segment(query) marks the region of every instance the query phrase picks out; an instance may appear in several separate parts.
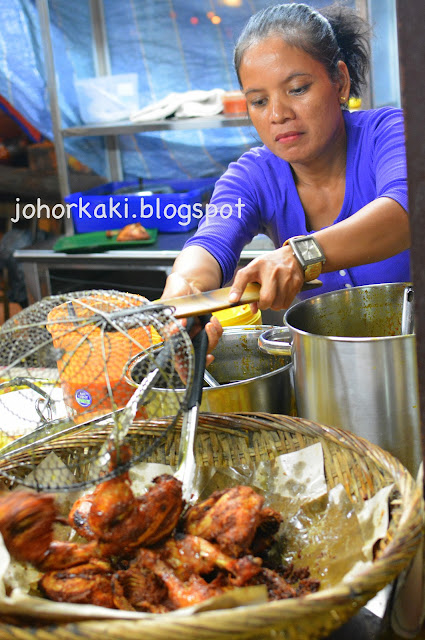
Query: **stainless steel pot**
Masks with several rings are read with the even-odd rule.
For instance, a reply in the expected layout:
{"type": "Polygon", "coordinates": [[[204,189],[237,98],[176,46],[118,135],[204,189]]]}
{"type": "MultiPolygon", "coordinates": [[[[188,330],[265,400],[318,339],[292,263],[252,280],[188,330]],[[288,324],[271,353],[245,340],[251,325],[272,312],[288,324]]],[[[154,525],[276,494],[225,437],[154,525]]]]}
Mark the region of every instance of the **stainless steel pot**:
{"type": "MultiPolygon", "coordinates": [[[[290,355],[274,357],[258,349],[258,339],[263,332],[272,327],[268,325],[246,325],[225,328],[218,346],[214,351],[215,361],[208,369],[219,383],[219,387],[204,387],[200,411],[205,412],[224,413],[236,411],[261,411],[286,414],[294,413],[294,395],[292,377],[292,365],[290,355]]],[[[162,415],[172,415],[177,407],[176,392],[168,389],[153,389],[154,393],[159,397],[162,415]]],[[[129,369],[128,382],[134,386],[138,383],[137,358],[129,369]]],[[[176,391],[180,396],[183,392],[176,391]]]]}
{"type": "Polygon", "coordinates": [[[416,473],[421,460],[416,353],[416,339],[414,335],[401,335],[401,322],[405,284],[397,283],[350,288],[316,296],[295,305],[286,312],[284,318],[286,329],[268,331],[260,337],[260,348],[269,353],[284,355],[292,353],[297,411],[299,416],[324,424],[341,427],[365,438],[396,455],[412,473],[416,473]]]}

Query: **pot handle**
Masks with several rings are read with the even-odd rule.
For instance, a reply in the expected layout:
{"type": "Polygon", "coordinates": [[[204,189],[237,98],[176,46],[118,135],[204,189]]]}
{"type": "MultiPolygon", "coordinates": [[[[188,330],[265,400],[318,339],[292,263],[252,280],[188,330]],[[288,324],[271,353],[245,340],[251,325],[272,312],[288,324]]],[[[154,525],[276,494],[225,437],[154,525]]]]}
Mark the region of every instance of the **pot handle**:
{"type": "Polygon", "coordinates": [[[280,327],[278,328],[274,328],[267,330],[260,335],[258,339],[258,346],[260,350],[272,355],[287,355],[292,356],[291,339],[291,333],[289,329],[285,327],[280,327]]]}

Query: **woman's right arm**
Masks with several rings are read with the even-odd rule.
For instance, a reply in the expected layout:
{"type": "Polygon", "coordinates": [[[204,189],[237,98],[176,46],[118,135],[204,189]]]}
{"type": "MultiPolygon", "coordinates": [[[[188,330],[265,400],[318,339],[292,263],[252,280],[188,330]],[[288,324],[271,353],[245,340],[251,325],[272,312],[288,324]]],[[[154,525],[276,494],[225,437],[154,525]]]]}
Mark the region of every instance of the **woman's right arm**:
{"type": "Polygon", "coordinates": [[[172,273],[168,276],[162,296],[162,298],[169,298],[216,289],[220,287],[222,279],[222,275],[220,266],[216,259],[203,247],[195,245],[190,245],[183,249],[177,258],[173,266],[172,273]]]}
{"type": "MultiPolygon", "coordinates": [[[[202,247],[195,245],[190,245],[183,249],[176,260],[173,267],[172,273],[168,276],[162,297],[164,299],[206,291],[219,288],[221,283],[222,277],[221,269],[218,263],[212,255],[202,247]]],[[[206,363],[208,366],[214,359],[210,352],[216,347],[223,332],[223,328],[216,317],[212,316],[205,328],[208,336],[209,347],[206,363]]]]}

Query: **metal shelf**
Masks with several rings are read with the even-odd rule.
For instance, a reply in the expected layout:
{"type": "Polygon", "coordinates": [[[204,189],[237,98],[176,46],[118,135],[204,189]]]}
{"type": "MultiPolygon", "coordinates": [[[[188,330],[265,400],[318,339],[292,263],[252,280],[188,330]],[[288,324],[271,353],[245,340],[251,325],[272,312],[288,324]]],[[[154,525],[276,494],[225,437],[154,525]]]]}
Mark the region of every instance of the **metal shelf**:
{"type": "Polygon", "coordinates": [[[154,131],[189,130],[214,128],[246,126],[250,125],[250,119],[246,116],[224,116],[218,115],[210,117],[182,118],[172,118],[140,123],[129,121],[124,121],[96,124],[89,124],[76,126],[62,130],[62,136],[67,137],[90,136],[123,135],[154,131]]]}
{"type": "MultiPolygon", "coordinates": [[[[177,119],[173,118],[140,123],[129,121],[121,121],[105,123],[80,125],[67,128],[62,127],[56,80],[56,75],[50,27],[49,0],[36,0],[40,21],[43,47],[47,76],[55,146],[58,165],[58,174],[61,198],[67,196],[70,192],[69,176],[64,145],[64,138],[101,136],[105,138],[105,146],[107,155],[109,180],[117,182],[123,179],[120,151],[117,136],[156,131],[195,130],[229,127],[250,126],[250,119],[246,116],[227,116],[221,115],[210,117],[188,118],[177,119]]],[[[110,73],[110,64],[103,10],[103,0],[90,0],[91,23],[94,40],[94,60],[97,75],[106,75],[110,73]]],[[[67,219],[65,223],[65,230],[68,235],[73,233],[72,221],[67,219]]]]}

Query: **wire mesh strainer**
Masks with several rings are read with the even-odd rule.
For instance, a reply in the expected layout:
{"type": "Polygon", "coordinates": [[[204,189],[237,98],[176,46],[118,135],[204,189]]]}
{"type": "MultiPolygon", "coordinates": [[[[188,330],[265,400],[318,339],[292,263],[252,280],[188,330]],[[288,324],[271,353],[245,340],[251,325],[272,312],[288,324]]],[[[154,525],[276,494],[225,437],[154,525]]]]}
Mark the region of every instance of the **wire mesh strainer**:
{"type": "Polygon", "coordinates": [[[170,308],[160,304],[151,304],[141,296],[114,291],[100,291],[92,290],[48,297],[24,310],[5,323],[0,330],[0,411],[2,418],[0,433],[4,446],[0,451],[0,475],[11,483],[15,481],[15,464],[19,457],[19,483],[39,489],[62,490],[85,486],[123,472],[130,465],[145,458],[165,435],[165,431],[152,441],[148,451],[140,446],[139,429],[132,426],[136,413],[141,430],[145,421],[163,415],[160,400],[152,387],[179,388],[173,416],[167,427],[168,432],[185,409],[193,377],[193,346],[187,332],[173,316],[170,308]],[[87,462],[91,470],[89,479],[81,469],[81,459],[74,463],[69,453],[73,437],[87,437],[87,462]],[[140,383],[136,391],[126,381],[128,366],[137,355],[140,383]],[[40,446],[48,453],[60,441],[59,451],[67,450],[66,468],[58,455],[48,456],[40,466],[40,446]],[[119,450],[124,441],[133,454],[120,457],[119,450]],[[111,450],[115,451],[113,469],[110,464],[111,450]],[[26,467],[28,474],[23,480],[22,465],[26,467]]]}

